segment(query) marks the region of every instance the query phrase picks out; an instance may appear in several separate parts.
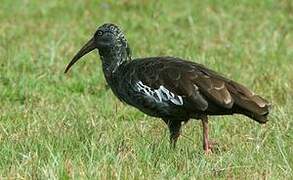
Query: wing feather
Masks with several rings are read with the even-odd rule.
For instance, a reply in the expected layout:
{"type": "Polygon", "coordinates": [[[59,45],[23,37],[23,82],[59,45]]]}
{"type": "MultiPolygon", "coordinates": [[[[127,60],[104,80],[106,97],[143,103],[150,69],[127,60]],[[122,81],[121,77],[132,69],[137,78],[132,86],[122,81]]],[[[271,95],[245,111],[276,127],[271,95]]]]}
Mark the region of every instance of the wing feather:
{"type": "MultiPolygon", "coordinates": [[[[259,114],[263,114],[267,112],[268,102],[245,87],[220,75],[213,71],[206,68],[202,65],[187,61],[182,60],[178,58],[166,57],[156,57],[154,58],[146,58],[138,60],[137,62],[142,63],[139,67],[137,65],[135,73],[136,79],[152,89],[159,89],[161,86],[177,97],[182,97],[184,103],[188,104],[192,108],[202,111],[206,111],[210,105],[214,107],[216,106],[223,110],[228,110],[232,108],[235,103],[240,107],[259,114]]],[[[171,101],[181,102],[181,101],[174,99],[171,101]]]]}

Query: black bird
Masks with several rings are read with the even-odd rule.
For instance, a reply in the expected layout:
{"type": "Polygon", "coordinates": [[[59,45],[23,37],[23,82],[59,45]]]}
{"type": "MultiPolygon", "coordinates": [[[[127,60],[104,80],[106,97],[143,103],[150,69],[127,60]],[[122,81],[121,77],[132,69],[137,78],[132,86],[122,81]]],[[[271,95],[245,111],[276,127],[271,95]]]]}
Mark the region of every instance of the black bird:
{"type": "Polygon", "coordinates": [[[102,62],[103,72],[106,80],[115,95],[122,101],[130,105],[135,107],[148,115],[161,118],[167,125],[170,131],[170,138],[171,146],[175,147],[176,142],[180,134],[181,125],[191,119],[198,119],[202,121],[203,129],[203,147],[206,153],[211,152],[211,144],[208,139],[208,115],[223,115],[242,114],[260,123],[266,123],[270,105],[267,100],[257,95],[242,85],[236,82],[226,78],[200,64],[183,60],[175,57],[153,57],[132,59],[130,47],[123,33],[117,25],[108,23],[98,27],[94,35],[80,50],[74,57],[66,68],[65,73],[69,70],[72,65],[83,56],[97,48],[102,62]]]}

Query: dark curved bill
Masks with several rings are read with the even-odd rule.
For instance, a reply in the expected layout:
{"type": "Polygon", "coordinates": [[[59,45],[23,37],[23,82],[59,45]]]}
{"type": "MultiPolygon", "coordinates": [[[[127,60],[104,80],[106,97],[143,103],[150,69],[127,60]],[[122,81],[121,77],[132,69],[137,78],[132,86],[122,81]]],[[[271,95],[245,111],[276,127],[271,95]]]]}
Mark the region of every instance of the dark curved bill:
{"type": "Polygon", "coordinates": [[[70,62],[67,66],[64,73],[67,73],[68,71],[71,67],[73,65],[82,57],[86,54],[90,52],[96,48],[94,40],[94,38],[93,38],[89,40],[79,51],[70,62]]]}

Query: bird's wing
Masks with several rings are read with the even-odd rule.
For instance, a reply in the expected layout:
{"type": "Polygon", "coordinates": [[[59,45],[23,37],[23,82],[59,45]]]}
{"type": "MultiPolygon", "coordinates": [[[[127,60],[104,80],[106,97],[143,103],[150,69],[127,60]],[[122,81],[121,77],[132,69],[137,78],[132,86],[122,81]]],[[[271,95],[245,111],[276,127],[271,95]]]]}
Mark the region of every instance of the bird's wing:
{"type": "Polygon", "coordinates": [[[269,113],[269,108],[271,105],[269,102],[260,96],[251,91],[244,86],[234,81],[230,81],[227,85],[228,88],[236,104],[243,109],[244,109],[257,115],[265,115],[269,113]]]}
{"type": "Polygon", "coordinates": [[[231,95],[226,86],[225,80],[218,77],[214,72],[209,70],[198,64],[193,63],[181,60],[182,59],[167,57],[158,57],[156,58],[151,58],[141,59],[136,62],[140,62],[140,66],[135,66],[137,67],[134,73],[137,78],[144,86],[148,87],[152,90],[166,90],[170,92],[176,96],[178,96],[188,103],[196,109],[203,111],[207,109],[210,103],[214,103],[221,107],[226,108],[230,108],[233,106],[234,100],[231,95]]]}

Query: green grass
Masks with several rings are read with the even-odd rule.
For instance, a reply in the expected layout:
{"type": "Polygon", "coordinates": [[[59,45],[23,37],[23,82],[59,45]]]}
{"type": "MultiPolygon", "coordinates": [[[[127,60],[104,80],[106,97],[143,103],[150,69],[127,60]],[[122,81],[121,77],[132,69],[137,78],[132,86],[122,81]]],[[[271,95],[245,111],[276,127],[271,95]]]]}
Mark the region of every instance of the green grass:
{"type": "Polygon", "coordinates": [[[293,4],[291,0],[264,0],[236,1],[232,0],[186,1],[119,1],[63,1],[53,0],[45,2],[37,1],[18,1],[2,0],[0,10],[0,174],[4,178],[44,179],[51,178],[83,178],[102,179],[115,178],[154,179],[163,178],[200,179],[204,178],[263,179],[291,179],[293,174],[293,4]],[[177,56],[201,63],[247,86],[272,102],[273,108],[267,124],[262,126],[242,116],[210,117],[210,136],[219,143],[218,152],[206,157],[202,151],[201,138],[201,123],[195,120],[188,123],[183,129],[184,137],[180,137],[176,151],[169,150],[168,132],[162,121],[145,115],[132,107],[120,103],[110,90],[106,89],[99,58],[93,53],[83,58],[67,75],[62,74],[66,65],[77,51],[91,36],[97,27],[106,22],[112,22],[120,25],[125,32],[133,51],[134,57],[165,55],[177,56]]]}

